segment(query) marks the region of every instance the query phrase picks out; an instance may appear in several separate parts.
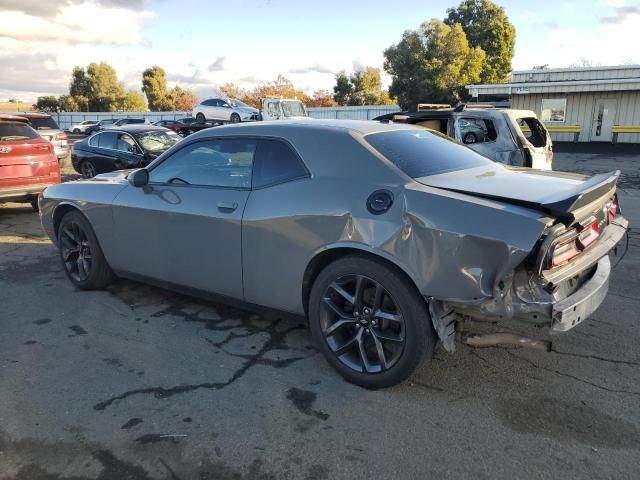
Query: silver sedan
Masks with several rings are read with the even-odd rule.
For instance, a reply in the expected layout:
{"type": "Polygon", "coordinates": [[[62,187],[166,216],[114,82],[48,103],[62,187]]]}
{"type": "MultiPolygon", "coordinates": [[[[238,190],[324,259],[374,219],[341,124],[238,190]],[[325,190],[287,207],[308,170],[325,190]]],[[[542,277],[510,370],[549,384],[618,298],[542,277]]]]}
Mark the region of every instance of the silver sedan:
{"type": "MultiPolygon", "coordinates": [[[[565,332],[586,319],[606,296],[610,269],[608,254],[624,235],[628,222],[622,217],[616,194],[617,172],[593,177],[506,167],[495,163],[440,134],[412,126],[371,122],[314,120],[274,122],[219,127],[194,134],[167,151],[144,169],[107,173],[88,180],[49,187],[39,199],[43,228],[59,248],[61,263],[70,281],[80,289],[100,289],[121,276],[221,300],[307,316],[314,339],[330,364],[349,381],[370,388],[388,387],[405,379],[423,359],[432,357],[438,339],[447,351],[453,351],[464,319],[473,318],[504,322],[512,332],[518,319],[545,326],[552,332],[565,332]]],[[[471,337],[478,344],[514,341],[513,336],[471,337]]]]}

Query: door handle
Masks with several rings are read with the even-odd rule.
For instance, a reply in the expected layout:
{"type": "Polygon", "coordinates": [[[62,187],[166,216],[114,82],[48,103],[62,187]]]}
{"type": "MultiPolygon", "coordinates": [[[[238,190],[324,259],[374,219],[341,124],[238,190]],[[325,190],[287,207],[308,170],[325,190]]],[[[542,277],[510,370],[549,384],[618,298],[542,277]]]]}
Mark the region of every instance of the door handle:
{"type": "Polygon", "coordinates": [[[238,204],[234,202],[219,202],[217,206],[219,211],[227,213],[230,213],[236,210],[238,206],[238,204]]]}

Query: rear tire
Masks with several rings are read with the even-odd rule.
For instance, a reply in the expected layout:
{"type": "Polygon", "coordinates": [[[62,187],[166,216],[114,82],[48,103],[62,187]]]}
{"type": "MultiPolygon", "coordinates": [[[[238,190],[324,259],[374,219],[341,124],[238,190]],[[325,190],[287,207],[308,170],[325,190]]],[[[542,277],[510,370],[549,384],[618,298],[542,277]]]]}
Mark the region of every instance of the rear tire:
{"type": "Polygon", "coordinates": [[[35,212],[39,212],[38,200],[38,196],[34,196],[36,197],[31,197],[33,198],[29,202],[32,208],[35,212]]]}
{"type": "Polygon", "coordinates": [[[240,123],[241,121],[241,119],[239,115],[240,114],[234,113],[233,112],[230,118],[230,122],[233,123],[240,123]]]}
{"type": "Polygon", "coordinates": [[[84,160],[80,165],[80,172],[83,178],[88,179],[95,177],[96,173],[96,169],[92,162],[89,160],[84,160]]]}
{"type": "Polygon", "coordinates": [[[477,138],[476,138],[475,134],[471,133],[467,133],[463,138],[463,143],[466,144],[473,144],[477,142],[477,138]]]}
{"type": "Polygon", "coordinates": [[[203,113],[199,112],[196,116],[196,122],[199,123],[205,123],[206,119],[203,113]]]}
{"type": "Polygon", "coordinates": [[[77,128],[73,130],[74,135],[75,134],[79,134],[80,132],[81,131],[77,128]]]}
{"type": "Polygon", "coordinates": [[[329,363],[348,381],[369,389],[377,389],[393,386],[405,380],[415,369],[422,359],[433,357],[437,336],[432,326],[426,303],[415,287],[401,272],[381,261],[359,255],[353,255],[341,258],[330,264],[319,274],[312,287],[309,303],[309,318],[311,331],[316,343],[329,363]]]}
{"type": "Polygon", "coordinates": [[[93,230],[87,219],[79,211],[70,211],[62,218],[58,230],[58,247],[63,268],[67,277],[78,289],[85,290],[102,289],[114,280],[115,276],[106,260],[93,230]]]}

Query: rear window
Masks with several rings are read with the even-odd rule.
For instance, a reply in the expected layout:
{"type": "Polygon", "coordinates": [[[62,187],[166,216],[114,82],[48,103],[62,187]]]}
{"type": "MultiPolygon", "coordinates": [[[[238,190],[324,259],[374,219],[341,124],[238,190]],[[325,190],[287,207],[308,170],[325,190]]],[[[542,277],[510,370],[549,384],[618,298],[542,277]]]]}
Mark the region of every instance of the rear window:
{"type": "Polygon", "coordinates": [[[526,117],[517,119],[517,123],[524,137],[535,147],[542,147],[546,146],[547,138],[546,130],[543,125],[539,122],[537,118],[526,117]]]}
{"type": "Polygon", "coordinates": [[[447,136],[430,131],[422,130],[399,130],[367,135],[365,139],[375,149],[413,179],[452,171],[478,167],[491,163],[491,161],[468,148],[452,140],[447,136]]]}
{"type": "Polygon", "coordinates": [[[37,130],[46,129],[59,129],[59,127],[55,121],[52,117],[47,117],[43,118],[30,118],[29,121],[32,126],[37,130]]]}
{"type": "Polygon", "coordinates": [[[0,141],[12,141],[29,139],[33,139],[39,137],[39,134],[34,129],[22,122],[0,122],[0,141]]]}

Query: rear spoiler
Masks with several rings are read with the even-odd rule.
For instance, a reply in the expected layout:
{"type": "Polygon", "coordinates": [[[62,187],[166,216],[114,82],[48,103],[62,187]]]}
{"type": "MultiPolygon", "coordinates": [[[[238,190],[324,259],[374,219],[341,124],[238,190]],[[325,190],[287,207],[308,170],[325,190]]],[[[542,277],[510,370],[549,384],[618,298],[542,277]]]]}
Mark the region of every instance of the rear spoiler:
{"type": "Polygon", "coordinates": [[[438,187],[446,190],[473,196],[495,200],[506,203],[544,212],[557,218],[564,224],[569,225],[575,221],[574,211],[596,200],[614,188],[620,175],[620,170],[616,170],[608,173],[597,175],[586,181],[578,185],[572,190],[549,198],[539,202],[534,202],[495,195],[472,192],[463,190],[438,187]]]}
{"type": "Polygon", "coordinates": [[[571,214],[571,222],[573,218],[572,212],[591,203],[599,198],[615,187],[620,175],[620,170],[614,171],[594,176],[587,181],[575,187],[572,192],[565,192],[560,196],[556,196],[556,198],[551,198],[541,204],[542,207],[549,210],[549,212],[559,217],[563,215],[571,214]]]}

